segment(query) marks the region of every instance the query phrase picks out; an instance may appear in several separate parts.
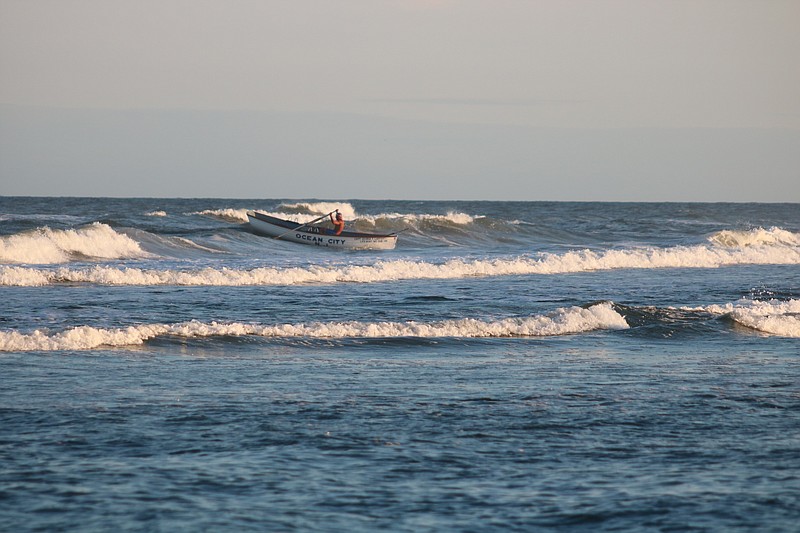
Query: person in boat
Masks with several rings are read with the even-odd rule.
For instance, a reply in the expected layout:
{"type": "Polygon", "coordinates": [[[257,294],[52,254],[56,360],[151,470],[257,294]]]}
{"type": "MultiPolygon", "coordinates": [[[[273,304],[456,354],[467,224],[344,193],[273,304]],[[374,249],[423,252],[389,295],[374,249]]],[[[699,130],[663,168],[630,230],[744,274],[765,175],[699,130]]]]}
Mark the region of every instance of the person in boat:
{"type": "Polygon", "coordinates": [[[343,218],[342,214],[337,210],[335,219],[333,213],[330,213],[331,222],[332,222],[334,226],[333,230],[331,230],[332,234],[336,235],[340,235],[344,229],[345,224],[343,218]]]}

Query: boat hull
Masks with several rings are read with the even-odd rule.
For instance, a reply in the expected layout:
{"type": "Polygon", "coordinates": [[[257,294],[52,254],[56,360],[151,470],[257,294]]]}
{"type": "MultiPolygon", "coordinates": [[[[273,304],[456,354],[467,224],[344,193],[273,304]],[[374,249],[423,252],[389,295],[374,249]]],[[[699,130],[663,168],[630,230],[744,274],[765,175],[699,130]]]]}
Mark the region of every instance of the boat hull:
{"type": "Polygon", "coordinates": [[[338,249],[350,249],[387,250],[394,249],[397,241],[397,234],[375,234],[346,231],[337,236],[325,228],[314,226],[306,226],[258,212],[249,212],[247,214],[250,225],[256,233],[282,240],[315,246],[338,249]]]}

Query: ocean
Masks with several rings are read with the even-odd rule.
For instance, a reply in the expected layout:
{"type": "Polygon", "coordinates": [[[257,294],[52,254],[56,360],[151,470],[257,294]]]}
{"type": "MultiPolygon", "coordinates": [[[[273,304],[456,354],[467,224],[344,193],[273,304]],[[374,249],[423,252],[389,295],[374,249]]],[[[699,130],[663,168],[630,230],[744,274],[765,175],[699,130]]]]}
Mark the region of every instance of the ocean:
{"type": "Polygon", "coordinates": [[[800,531],[800,204],[755,204],[56,198],[0,197],[0,531],[800,531]],[[350,230],[400,233],[392,251],[339,251],[267,238],[250,231],[245,212],[252,209],[303,222],[339,208],[350,230]]]}

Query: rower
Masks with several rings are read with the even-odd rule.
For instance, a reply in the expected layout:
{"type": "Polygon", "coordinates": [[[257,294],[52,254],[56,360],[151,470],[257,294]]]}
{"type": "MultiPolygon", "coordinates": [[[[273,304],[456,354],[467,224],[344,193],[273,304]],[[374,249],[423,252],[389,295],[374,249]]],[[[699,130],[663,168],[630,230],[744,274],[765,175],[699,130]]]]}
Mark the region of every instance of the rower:
{"type": "Polygon", "coordinates": [[[344,229],[345,224],[343,218],[342,214],[336,209],[336,215],[335,220],[332,212],[330,214],[331,221],[334,225],[333,232],[334,235],[340,235],[344,229]]]}

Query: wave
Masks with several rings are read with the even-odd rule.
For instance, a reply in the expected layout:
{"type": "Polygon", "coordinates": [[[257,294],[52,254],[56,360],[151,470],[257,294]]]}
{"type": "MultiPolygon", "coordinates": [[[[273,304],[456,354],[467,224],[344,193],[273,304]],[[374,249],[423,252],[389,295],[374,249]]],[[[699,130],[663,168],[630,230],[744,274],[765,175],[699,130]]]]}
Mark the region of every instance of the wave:
{"type": "Polygon", "coordinates": [[[247,212],[251,209],[226,208],[221,209],[211,209],[188,213],[186,215],[196,215],[207,216],[221,219],[226,221],[239,223],[248,222],[247,212]]]}
{"type": "MultiPolygon", "coordinates": [[[[374,214],[357,213],[350,203],[323,202],[311,203],[282,203],[274,210],[258,210],[269,215],[300,223],[307,223],[338,208],[343,213],[348,229],[370,232],[386,232],[409,231],[406,235],[419,245],[432,242],[452,244],[477,241],[494,242],[517,238],[534,239],[543,242],[575,243],[592,241],[591,235],[571,233],[562,228],[554,228],[533,224],[520,220],[506,220],[454,211],[450,211],[444,214],[387,212],[374,214]]],[[[734,249],[768,246],[800,247],[800,234],[779,227],[763,228],[759,227],[747,230],[720,230],[706,237],[706,245],[713,248],[734,249]]],[[[253,209],[221,208],[194,212],[189,215],[201,215],[239,224],[248,222],[247,212],[253,209]]]]}
{"type": "Polygon", "coordinates": [[[741,300],[735,303],[730,303],[723,305],[713,305],[695,308],[681,308],[687,311],[700,311],[728,317],[738,324],[761,332],[773,335],[796,338],[800,337],[800,300],[794,299],[788,301],[774,300],[765,301],[753,300],[741,300]]]}
{"type": "Polygon", "coordinates": [[[53,229],[46,227],[0,238],[0,262],[9,263],[47,264],[66,262],[76,258],[118,259],[150,257],[148,253],[141,249],[139,243],[127,236],[119,233],[106,224],[96,222],[78,229],[53,229]]]}
{"type": "Polygon", "coordinates": [[[14,332],[0,332],[0,351],[30,351],[89,350],[101,347],[113,347],[139,345],[150,339],[165,336],[183,337],[252,336],[271,338],[326,338],[330,339],[401,338],[406,337],[421,338],[455,337],[460,338],[557,336],[600,330],[616,330],[629,328],[623,316],[616,312],[609,301],[585,307],[561,308],[544,315],[488,321],[469,318],[428,323],[414,322],[325,322],[270,325],[190,321],[174,324],[149,324],[112,329],[79,326],[62,332],[52,333],[37,330],[29,334],[14,332]]]}
{"type": "Polygon", "coordinates": [[[145,216],[152,217],[166,217],[167,215],[166,211],[160,210],[155,210],[157,211],[153,211],[145,213],[145,216]]]}
{"type": "MultiPolygon", "coordinates": [[[[350,204],[344,203],[326,203],[317,203],[281,204],[276,211],[267,211],[259,209],[259,211],[272,216],[302,223],[309,222],[310,217],[319,217],[337,209],[341,212],[348,223],[355,225],[358,230],[364,231],[378,227],[397,228],[401,229],[409,226],[417,228],[420,224],[433,223],[457,226],[465,226],[485,217],[471,215],[459,212],[449,212],[445,214],[419,214],[385,213],[372,215],[366,214],[358,214],[350,204]]],[[[224,208],[187,213],[190,215],[200,215],[220,219],[228,222],[243,223],[248,223],[247,212],[254,209],[224,208]]]]}
{"type": "Polygon", "coordinates": [[[278,212],[283,214],[312,215],[318,216],[327,214],[338,209],[346,219],[354,219],[357,217],[355,209],[350,203],[344,202],[300,202],[298,203],[283,203],[279,205],[278,212]]]}
{"type": "Polygon", "coordinates": [[[387,223],[401,222],[407,225],[414,226],[421,223],[433,223],[448,224],[456,226],[466,226],[486,217],[480,216],[475,216],[459,212],[449,212],[443,215],[433,214],[416,214],[386,213],[375,215],[362,215],[357,218],[357,221],[374,225],[378,225],[382,223],[387,223]]]}
{"type": "Polygon", "coordinates": [[[800,246],[800,234],[791,232],[777,227],[773,227],[768,229],[758,228],[743,231],[731,230],[722,230],[710,236],[708,241],[716,245],[731,248],[737,248],[768,245],[800,246]]]}
{"type": "MultiPolygon", "coordinates": [[[[317,203],[281,203],[276,212],[270,212],[259,209],[259,211],[281,218],[298,222],[307,222],[309,215],[321,216],[338,209],[347,220],[354,220],[357,216],[355,210],[350,203],[319,202],[317,203]]],[[[198,215],[216,218],[231,222],[242,223],[248,222],[247,211],[253,211],[253,208],[222,208],[218,209],[210,209],[189,213],[187,215],[198,215]]]]}
{"type": "Polygon", "coordinates": [[[152,270],[103,266],[75,269],[64,267],[56,269],[37,269],[30,267],[0,266],[0,285],[15,286],[45,285],[50,283],[79,282],[118,285],[195,285],[224,286],[257,285],[286,285],[347,282],[367,283],[417,279],[450,279],[518,275],[545,275],[626,269],[697,268],[715,268],[732,265],[789,264],[800,264],[800,247],[764,246],[733,249],[704,246],[687,247],[611,250],[599,252],[588,250],[572,251],[561,254],[540,254],[534,257],[525,256],[503,259],[454,259],[441,263],[407,260],[380,261],[369,265],[282,267],[264,267],[247,270],[206,268],[197,270],[152,270]]]}
{"type": "Polygon", "coordinates": [[[2,213],[0,216],[0,222],[17,221],[35,221],[39,222],[43,221],[66,222],[64,221],[75,222],[85,221],[85,217],[81,217],[72,215],[60,214],[34,214],[2,213]]]}

